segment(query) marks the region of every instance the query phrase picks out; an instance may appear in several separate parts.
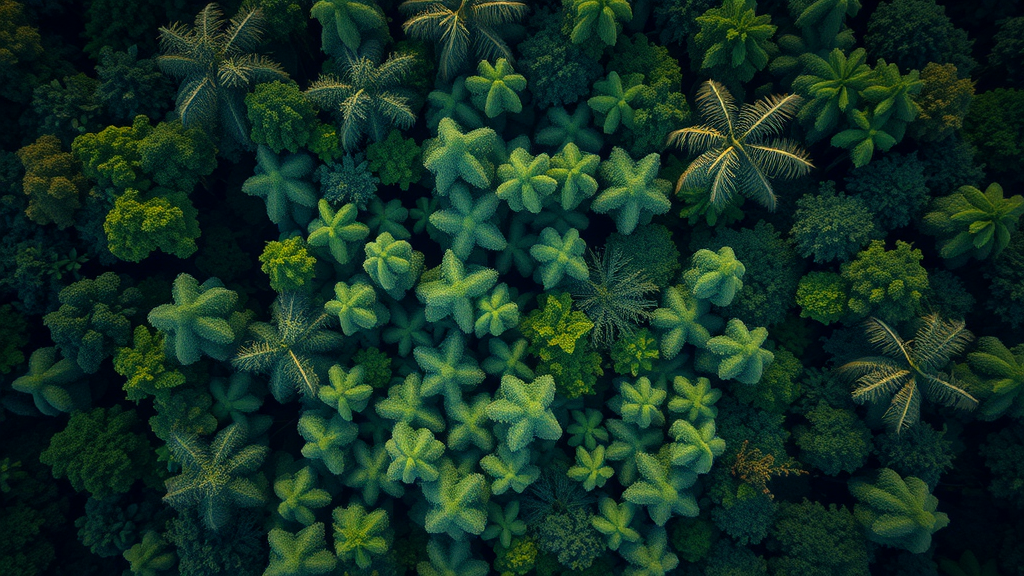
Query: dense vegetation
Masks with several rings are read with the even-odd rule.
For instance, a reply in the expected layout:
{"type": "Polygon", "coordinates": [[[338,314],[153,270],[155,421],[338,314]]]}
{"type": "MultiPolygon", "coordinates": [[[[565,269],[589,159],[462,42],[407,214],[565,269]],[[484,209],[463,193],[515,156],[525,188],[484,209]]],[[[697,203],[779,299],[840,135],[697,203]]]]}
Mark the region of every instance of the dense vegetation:
{"type": "Polygon", "coordinates": [[[0,536],[2,576],[109,574],[206,576],[419,575],[839,576],[1024,575],[1024,240],[1020,220],[1024,210],[1024,9],[1019,1],[861,0],[234,0],[204,5],[202,0],[0,0],[0,536]]]}

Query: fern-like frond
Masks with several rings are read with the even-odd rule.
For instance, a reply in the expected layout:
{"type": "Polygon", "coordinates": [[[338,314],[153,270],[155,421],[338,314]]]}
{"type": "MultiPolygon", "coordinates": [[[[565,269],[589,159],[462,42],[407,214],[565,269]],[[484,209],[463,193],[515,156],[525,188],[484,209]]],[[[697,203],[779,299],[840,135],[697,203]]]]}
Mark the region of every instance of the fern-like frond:
{"type": "Polygon", "coordinates": [[[376,68],[376,78],[374,83],[377,87],[385,89],[400,86],[408,74],[415,68],[416,58],[413,54],[395,53],[389,56],[385,62],[376,68]]]}
{"type": "Polygon", "coordinates": [[[805,175],[814,167],[809,158],[807,152],[794,142],[783,139],[773,141],[769,145],[745,144],[744,147],[749,153],[758,168],[769,178],[775,178],[790,179],[805,175]]]}
{"type": "Polygon", "coordinates": [[[187,78],[191,76],[197,76],[204,73],[205,71],[201,64],[191,57],[187,55],[175,54],[157,56],[157,63],[161,71],[171,76],[178,78],[187,78]]]}
{"type": "Polygon", "coordinates": [[[326,110],[334,110],[339,108],[341,104],[350,95],[353,90],[352,86],[346,82],[332,75],[323,75],[309,86],[305,92],[308,99],[319,108],[326,110]]]}
{"type": "Polygon", "coordinates": [[[200,10],[196,17],[194,25],[195,32],[198,37],[199,41],[212,40],[218,39],[223,23],[223,13],[216,3],[210,3],[200,10]]]}
{"type": "Polygon", "coordinates": [[[281,350],[264,341],[253,341],[241,347],[232,361],[232,365],[236,370],[257,373],[261,373],[265,372],[271,368],[277,360],[281,350]]]}
{"type": "Polygon", "coordinates": [[[288,75],[278,64],[266,56],[253,54],[246,54],[226,59],[221,62],[218,72],[218,79],[222,86],[229,89],[241,89],[246,90],[254,84],[277,80],[287,79],[288,75]]]}
{"type": "Polygon", "coordinates": [[[962,387],[951,375],[939,374],[938,376],[924,375],[924,380],[928,397],[932,400],[953,408],[965,410],[972,410],[978,406],[979,401],[962,387]]]}
{"type": "Polygon", "coordinates": [[[529,9],[525,3],[512,1],[491,1],[487,2],[479,2],[473,6],[473,20],[481,27],[492,27],[515,23],[519,21],[525,16],[529,9]]]}
{"type": "Polygon", "coordinates": [[[733,97],[724,85],[712,80],[708,80],[699,89],[696,99],[698,110],[702,116],[710,122],[711,126],[726,134],[735,135],[735,123],[738,110],[733,97]]]}
{"type": "Polygon", "coordinates": [[[931,314],[922,318],[922,325],[915,336],[913,343],[914,360],[916,365],[924,372],[932,373],[942,369],[952,356],[961,353],[973,339],[973,334],[965,328],[965,323],[961,320],[944,321],[936,314],[931,314]]]}
{"type": "Polygon", "coordinates": [[[770,211],[774,211],[777,203],[776,197],[767,176],[759,168],[756,158],[752,157],[748,148],[745,146],[737,149],[743,159],[739,172],[739,188],[744,191],[746,195],[755,199],[770,211]]]}
{"type": "Polygon", "coordinates": [[[725,145],[726,141],[726,135],[714,127],[701,125],[685,128],[671,132],[668,136],[666,145],[681,148],[692,153],[700,153],[713,148],[725,145]]]}
{"type": "Polygon", "coordinates": [[[415,115],[408,106],[408,98],[400,95],[389,92],[382,92],[377,95],[377,109],[392,123],[403,129],[409,128],[414,124],[416,119],[415,115]]]}
{"type": "Polygon", "coordinates": [[[483,60],[495,61],[500,58],[504,58],[511,64],[515,63],[514,55],[506,43],[500,36],[497,31],[490,26],[478,26],[475,29],[476,35],[473,41],[476,54],[483,60]]]}
{"type": "Polygon", "coordinates": [[[408,36],[418,39],[437,40],[442,34],[442,26],[446,19],[453,14],[451,10],[442,5],[439,5],[435,2],[431,2],[429,6],[421,12],[414,15],[403,23],[403,30],[408,36]]]}
{"type": "Polygon", "coordinates": [[[220,99],[220,112],[219,117],[222,128],[247,149],[251,149],[250,128],[244,98],[241,93],[236,91],[231,93],[223,94],[220,99]]]}
{"type": "Polygon", "coordinates": [[[894,395],[889,407],[883,415],[882,420],[898,433],[919,421],[921,397],[916,380],[912,379],[894,395]]]}
{"type": "Polygon", "coordinates": [[[187,53],[194,42],[190,37],[190,33],[187,27],[180,23],[176,22],[167,27],[161,27],[158,29],[159,33],[159,46],[162,53],[179,54],[187,53]]]}
{"type": "Polygon", "coordinates": [[[741,165],[735,148],[730,146],[718,152],[706,168],[708,174],[710,178],[709,201],[716,206],[723,206],[729,202],[736,193],[736,176],[741,165]]]}
{"type": "Polygon", "coordinates": [[[262,9],[258,7],[253,7],[248,10],[237,14],[231,21],[224,35],[223,47],[225,55],[230,56],[250,52],[258,47],[261,39],[265,23],[262,9]]]}
{"type": "Polygon", "coordinates": [[[879,318],[870,317],[864,321],[865,332],[869,342],[889,356],[898,358],[907,365],[911,365],[913,356],[911,349],[898,333],[879,318]]]}
{"type": "Polygon", "coordinates": [[[854,385],[852,396],[855,402],[861,403],[866,401],[875,402],[892,394],[894,390],[901,387],[914,378],[912,372],[904,368],[888,366],[881,367],[858,378],[854,385]]]}
{"type": "Polygon", "coordinates": [[[176,107],[183,126],[187,128],[207,125],[215,119],[217,103],[217,93],[215,84],[207,75],[185,82],[180,89],[176,102],[176,107]]]}
{"type": "Polygon", "coordinates": [[[458,14],[452,12],[439,23],[440,29],[438,40],[442,47],[439,53],[439,61],[438,68],[441,78],[448,79],[462,66],[468,56],[470,40],[470,33],[467,27],[462,23],[458,14]]]}
{"type": "Polygon", "coordinates": [[[739,120],[736,129],[742,139],[751,142],[756,142],[762,138],[779,134],[783,129],[787,120],[793,117],[799,109],[803,101],[801,97],[795,94],[775,95],[763,98],[750,105],[744,105],[739,114],[739,120]]]}

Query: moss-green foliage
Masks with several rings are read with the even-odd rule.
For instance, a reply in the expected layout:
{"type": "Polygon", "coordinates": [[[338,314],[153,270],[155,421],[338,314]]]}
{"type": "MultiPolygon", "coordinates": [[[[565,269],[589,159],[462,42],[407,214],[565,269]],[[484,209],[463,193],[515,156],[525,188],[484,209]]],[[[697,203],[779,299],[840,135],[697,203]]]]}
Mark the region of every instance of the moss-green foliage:
{"type": "Polygon", "coordinates": [[[532,157],[524,148],[516,148],[509,156],[508,162],[498,166],[496,176],[501,183],[497,186],[496,193],[497,197],[506,201],[511,209],[516,212],[527,210],[534,214],[539,213],[547,198],[555,192],[559,182],[548,174],[550,163],[550,157],[544,153],[532,157]]]}
{"type": "Polygon", "coordinates": [[[168,367],[165,352],[165,341],[166,335],[159,332],[152,333],[144,326],[140,325],[135,328],[132,347],[123,347],[118,350],[113,359],[114,369],[127,379],[123,386],[128,400],[137,401],[149,395],[155,395],[158,390],[177,387],[185,383],[185,376],[172,366],[168,367]]]}
{"type": "Polygon", "coordinates": [[[771,15],[756,14],[756,0],[725,0],[721,6],[709,9],[695,19],[701,30],[691,38],[696,49],[691,51],[691,62],[694,69],[706,70],[712,77],[728,83],[749,82],[756,72],[766,67],[770,57],[777,49],[771,39],[778,27],[771,24],[771,15]]]}
{"type": "Polygon", "coordinates": [[[864,465],[870,451],[871,433],[853,412],[843,409],[833,408],[820,401],[817,406],[805,414],[810,423],[809,427],[799,426],[794,429],[795,442],[800,449],[800,460],[830,475],[836,475],[842,472],[852,473],[864,465]]]}
{"type": "Polygon", "coordinates": [[[324,524],[314,523],[294,534],[278,528],[271,529],[268,536],[271,552],[269,565],[264,573],[268,576],[281,576],[321,574],[332,572],[338,560],[325,548],[324,535],[324,524]]]}
{"type": "Polygon", "coordinates": [[[285,240],[268,242],[259,258],[263,272],[269,276],[271,288],[278,292],[297,291],[306,290],[314,275],[314,266],[317,259],[309,253],[305,243],[299,235],[285,240]]]}
{"type": "Polygon", "coordinates": [[[951,195],[935,199],[932,203],[933,210],[923,216],[923,227],[926,232],[938,237],[940,255],[955,265],[973,257],[980,260],[997,257],[1010,242],[1012,234],[1017,230],[1017,223],[1024,210],[1024,197],[1017,195],[1005,199],[1002,187],[997,183],[991,183],[984,192],[972,186],[964,186],[951,195]]]}
{"type": "Polygon", "coordinates": [[[466,88],[473,95],[472,100],[474,105],[492,119],[505,112],[517,114],[522,111],[522,103],[519,95],[527,86],[526,78],[519,74],[515,73],[510,63],[504,58],[500,58],[492,65],[484,59],[477,66],[477,75],[468,77],[466,81],[466,88]]]}
{"type": "Polygon", "coordinates": [[[1019,456],[1024,445],[1024,426],[1018,423],[1004,428],[997,432],[990,433],[980,448],[980,454],[984,459],[985,465],[992,473],[993,481],[988,487],[988,491],[997,498],[1003,501],[1007,501],[1018,509],[1024,507],[1024,502],[1018,489],[1024,474],[1024,467],[1019,456]]]}
{"type": "Polygon", "coordinates": [[[548,374],[553,376],[559,393],[568,398],[574,398],[590,392],[598,376],[603,374],[600,354],[593,349],[588,339],[583,338],[594,326],[584,313],[572,310],[572,297],[563,292],[557,296],[549,294],[546,299],[542,298],[543,307],[533,311],[521,321],[519,329],[530,343],[529,353],[540,360],[536,370],[538,374],[548,374]]]}
{"type": "Polygon", "coordinates": [[[733,395],[742,402],[750,404],[761,410],[779,413],[787,411],[803,392],[800,382],[803,371],[803,364],[788,348],[772,346],[768,346],[774,355],[774,360],[764,370],[761,380],[754,387],[733,387],[733,395]]]}
{"type": "Polygon", "coordinates": [[[810,318],[827,325],[843,319],[849,314],[849,286],[846,280],[838,274],[831,272],[813,271],[803,277],[797,287],[796,302],[801,309],[800,316],[806,318],[810,318]]]}
{"type": "Polygon", "coordinates": [[[836,191],[834,183],[830,181],[822,184],[818,194],[806,194],[797,200],[793,226],[790,232],[794,240],[798,252],[805,258],[813,257],[815,262],[820,263],[835,261],[843,262],[847,260],[876,235],[873,215],[859,195],[849,196],[836,191]]]}
{"type": "Polygon", "coordinates": [[[96,408],[87,412],[77,412],[68,421],[64,430],[54,435],[48,448],[40,454],[40,461],[52,467],[55,478],[67,478],[77,491],[87,491],[95,498],[103,498],[109,495],[124,493],[130,490],[135,481],[154,473],[154,452],[147,439],[139,430],[140,421],[135,412],[116,406],[110,409],[96,408]]]}
{"type": "Polygon", "coordinates": [[[643,77],[635,74],[622,79],[617,72],[613,71],[604,79],[594,83],[594,95],[586,103],[595,113],[595,123],[602,128],[604,134],[613,134],[621,125],[632,130],[635,126],[634,120],[635,112],[630,103],[637,99],[644,87],[642,83],[643,77]]]}
{"type": "Polygon", "coordinates": [[[269,147],[260,145],[257,152],[257,165],[255,175],[246,180],[242,186],[242,191],[249,195],[263,198],[266,202],[268,216],[272,222],[282,227],[288,227],[291,222],[300,227],[310,220],[310,212],[317,202],[317,196],[311,183],[305,179],[312,174],[314,162],[307,154],[300,153],[277,156],[271,152],[269,147]]]}
{"type": "Polygon", "coordinates": [[[812,53],[806,54],[805,73],[796,77],[793,82],[793,90],[808,100],[796,116],[808,130],[807,141],[813,142],[831,135],[847,116],[857,110],[864,90],[873,85],[873,72],[866,62],[866,52],[859,48],[848,55],[836,47],[824,58],[812,53]]]}
{"type": "Polygon", "coordinates": [[[895,471],[904,476],[914,476],[920,478],[932,489],[937,486],[943,474],[952,469],[959,449],[953,446],[959,441],[957,437],[947,438],[949,431],[945,424],[939,431],[926,423],[914,427],[902,434],[887,433],[875,435],[873,452],[878,458],[880,464],[895,471]]]}
{"type": "Polygon", "coordinates": [[[546,290],[553,289],[567,276],[576,280],[583,280],[589,277],[589,271],[583,258],[583,254],[586,248],[586,243],[580,238],[578,229],[572,228],[563,235],[559,235],[555,229],[548,227],[541,231],[538,243],[530,249],[530,255],[539,262],[538,272],[543,285],[546,290]]]}
{"type": "Polygon", "coordinates": [[[600,174],[604,186],[590,206],[593,211],[600,214],[614,213],[618,233],[625,235],[631,234],[639,224],[646,224],[653,215],[664,214],[670,209],[671,204],[667,196],[672,183],[657,177],[661,159],[658,154],[651,154],[637,161],[633,160],[625,150],[615,147],[607,160],[601,163],[600,174]]]}
{"type": "Polygon", "coordinates": [[[315,109],[306,99],[295,83],[274,82],[257,84],[254,91],[245,97],[247,116],[252,126],[251,137],[254,143],[268,146],[275,154],[279,154],[284,150],[294,153],[309,142],[316,123],[315,109]]]}
{"type": "Polygon", "coordinates": [[[606,249],[629,255],[632,266],[642,269],[651,282],[663,289],[670,285],[681,266],[681,255],[673,240],[673,231],[664,225],[654,223],[642,226],[638,226],[630,235],[614,233],[609,236],[606,245],[606,249]]]}
{"type": "Polygon", "coordinates": [[[196,217],[198,213],[185,193],[158,188],[142,196],[137,190],[129,189],[117,197],[103,224],[109,250],[112,254],[125,261],[139,262],[156,250],[182,258],[187,258],[197,251],[196,239],[201,235],[196,217]]]}
{"type": "Polygon", "coordinates": [[[181,364],[192,364],[204,355],[220,360],[226,360],[234,350],[233,345],[244,328],[244,322],[236,313],[238,294],[228,289],[216,278],[211,278],[200,284],[190,275],[183,273],[176,278],[172,290],[173,303],[160,305],[150,311],[148,321],[163,334],[165,353],[174,356],[181,364]]]}
{"type": "Polygon", "coordinates": [[[427,321],[434,322],[450,316],[464,333],[472,332],[475,317],[472,299],[483,295],[495,285],[498,275],[495,270],[475,265],[466,266],[451,250],[446,250],[439,272],[435,275],[436,279],[421,282],[416,289],[417,296],[426,306],[425,313],[427,321]]]}
{"type": "Polygon", "coordinates": [[[711,372],[716,372],[722,380],[734,379],[744,384],[753,385],[759,382],[765,368],[774,360],[774,353],[761,347],[767,337],[767,330],[763,328],[748,329],[741,320],[731,319],[726,325],[724,334],[710,338],[705,345],[707,352],[702,354],[702,360],[698,361],[698,367],[711,372]]]}
{"type": "Polygon", "coordinates": [[[659,358],[658,342],[645,327],[631,334],[624,335],[611,346],[610,357],[617,373],[623,375],[630,374],[635,377],[642,372],[647,372],[653,369],[653,362],[659,358]]]}
{"type": "Polygon", "coordinates": [[[404,240],[397,240],[388,232],[384,232],[377,237],[375,241],[367,243],[364,247],[366,257],[363,263],[363,267],[373,282],[394,298],[399,299],[405,292],[413,286],[419,277],[423,267],[423,253],[413,251],[411,245],[404,240]]]}
{"type": "Polygon", "coordinates": [[[420,148],[412,138],[404,138],[399,130],[393,128],[384,139],[367,145],[366,156],[369,168],[377,174],[382,184],[387,185],[397,185],[401,190],[406,191],[410,185],[419,181],[422,176],[423,168],[420,148]]]}
{"type": "Polygon", "coordinates": [[[885,243],[879,240],[873,240],[868,248],[859,253],[856,258],[841,267],[841,278],[850,285],[848,306],[852,313],[861,317],[873,315],[887,321],[897,322],[909,319],[917,313],[922,297],[929,287],[927,271],[920,263],[923,258],[921,251],[912,248],[910,244],[897,240],[894,250],[885,250],[885,243]]]}
{"type": "Polygon", "coordinates": [[[488,417],[495,421],[510,425],[504,439],[510,450],[516,452],[528,446],[535,437],[547,440],[556,440],[562,436],[562,429],[549,407],[555,395],[555,381],[550,375],[539,376],[530,384],[510,375],[504,375],[501,380],[501,389],[502,397],[488,405],[487,410],[488,417]]]}
{"type": "Polygon", "coordinates": [[[479,535],[485,530],[487,517],[483,502],[485,479],[481,473],[461,474],[450,461],[442,464],[439,481],[423,485],[423,494],[431,506],[425,517],[425,528],[428,533],[435,534],[445,533],[453,539],[460,541],[471,535],[479,535]]]}
{"type": "Polygon", "coordinates": [[[298,422],[298,433],[306,442],[301,451],[302,455],[315,463],[320,470],[326,469],[330,474],[341,475],[345,471],[349,460],[347,447],[357,438],[358,427],[337,411],[327,412],[308,410],[303,412],[298,422]]]}
{"type": "MultiPolygon", "coordinates": [[[[564,107],[548,108],[545,120],[540,126],[535,135],[535,143],[551,147],[562,152],[571,144],[575,145],[577,154],[580,150],[590,153],[598,152],[603,144],[603,138],[599,132],[590,127],[591,123],[591,113],[589,106],[579,105],[570,115],[564,107]]],[[[593,174],[600,159],[594,160],[594,168],[588,168],[588,174],[593,174]]],[[[561,164],[555,159],[560,156],[556,154],[553,158],[556,168],[561,164]]],[[[594,154],[585,154],[583,158],[592,158],[594,154]]],[[[553,172],[552,176],[561,181],[553,172]]],[[[577,163],[581,160],[574,160],[573,164],[577,163]]],[[[596,191],[596,181],[593,189],[596,191]]]]}
{"type": "Polygon", "coordinates": [[[369,40],[386,34],[387,21],[382,11],[375,3],[364,0],[321,0],[314,3],[309,16],[317,19],[322,27],[321,50],[330,56],[339,57],[344,55],[346,50],[357,51],[364,40],[369,40]]]}
{"type": "Polygon", "coordinates": [[[61,229],[66,228],[74,223],[74,213],[81,205],[81,194],[85,190],[86,182],[80,171],[81,163],[71,154],[62,151],[60,141],[52,135],[42,135],[33,143],[18,150],[17,154],[25,169],[23,184],[24,192],[29,198],[26,214],[34,222],[41,224],[55,223],[61,229]]]}
{"type": "Polygon", "coordinates": [[[936,141],[944,139],[962,128],[964,119],[967,114],[974,96],[974,82],[969,78],[961,78],[955,65],[930,62],[922,69],[920,78],[925,84],[916,100],[921,110],[919,119],[911,125],[911,134],[922,141],[936,141]]]}
{"type": "Polygon", "coordinates": [[[451,236],[451,248],[455,255],[462,260],[467,260],[476,247],[491,250],[503,250],[506,246],[506,241],[498,228],[492,221],[500,203],[502,187],[497,195],[487,192],[474,199],[469,188],[463,185],[455,185],[450,193],[449,198],[451,203],[450,208],[433,212],[429,217],[430,223],[438,230],[451,236]]]}
{"type": "Polygon", "coordinates": [[[318,248],[325,248],[337,264],[345,264],[349,262],[353,255],[358,255],[360,242],[369,234],[369,229],[365,224],[356,221],[358,210],[355,204],[351,203],[341,206],[338,210],[334,210],[330,205],[327,200],[321,199],[318,204],[319,217],[309,224],[309,235],[307,239],[309,245],[318,248]]]}
{"type": "Polygon", "coordinates": [[[870,573],[868,565],[868,553],[865,540],[853,515],[845,506],[828,505],[806,500],[800,503],[785,502],[779,506],[779,514],[770,534],[769,546],[779,554],[768,561],[773,574],[789,576],[803,575],[824,576],[839,574],[847,576],[866,576],[870,573]]]}
{"type": "Polygon", "coordinates": [[[82,163],[82,174],[95,181],[101,188],[112,187],[122,190],[128,188],[147,190],[150,184],[142,167],[142,158],[139,152],[139,143],[154,130],[145,116],[139,115],[134,118],[131,126],[121,127],[109,126],[97,133],[87,133],[76,137],[72,144],[72,152],[82,163]]]}
{"type": "Polygon", "coordinates": [[[435,175],[435,190],[442,196],[447,195],[459,179],[477,188],[488,188],[493,178],[494,165],[487,159],[497,144],[497,134],[491,128],[480,128],[464,133],[456,123],[449,118],[443,118],[438,125],[438,137],[425,146],[423,153],[423,165],[435,175]]]}

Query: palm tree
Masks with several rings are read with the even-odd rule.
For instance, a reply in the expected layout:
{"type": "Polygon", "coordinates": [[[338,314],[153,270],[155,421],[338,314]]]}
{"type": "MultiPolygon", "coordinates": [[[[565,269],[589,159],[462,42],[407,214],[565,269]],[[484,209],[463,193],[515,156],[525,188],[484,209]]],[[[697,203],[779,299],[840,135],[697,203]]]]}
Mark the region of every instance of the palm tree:
{"type": "Polygon", "coordinates": [[[176,101],[176,110],[185,128],[197,126],[208,132],[220,126],[237,142],[246,148],[250,147],[250,129],[247,121],[244,97],[248,90],[257,83],[288,79],[287,75],[276,62],[251,52],[259,45],[264,23],[262,12],[258,7],[244,9],[236,15],[224,30],[223,14],[215,3],[210,3],[199,12],[191,29],[179,22],[159,29],[160,48],[163,54],[157,57],[157,63],[164,73],[182,79],[176,101]]]}
{"type": "Polygon", "coordinates": [[[646,296],[657,291],[657,286],[652,282],[644,271],[633,266],[629,258],[613,248],[599,252],[590,251],[589,276],[585,281],[574,283],[572,293],[578,308],[585,313],[594,325],[591,335],[594,346],[610,346],[618,336],[632,334],[638,323],[651,317],[651,309],[656,307],[657,303],[646,296]]]}
{"type": "Polygon", "coordinates": [[[511,64],[514,60],[511,50],[498,33],[502,26],[518,22],[529,9],[524,2],[493,0],[406,0],[398,8],[405,13],[414,13],[403,25],[403,30],[412,38],[432,41],[438,43],[439,71],[441,79],[447,81],[465,65],[471,48],[477,60],[493,61],[503,57],[511,64]]]}
{"type": "Polygon", "coordinates": [[[860,358],[839,367],[837,371],[841,377],[856,378],[852,397],[857,403],[873,402],[892,395],[889,406],[882,419],[898,433],[918,421],[922,394],[931,400],[960,409],[973,409],[979,402],[950,376],[938,371],[949,362],[951,356],[960,353],[973,338],[963,321],[944,321],[936,313],[923,317],[914,339],[905,342],[891,327],[873,316],[865,322],[868,340],[885,355],[860,358]]]}
{"type": "Polygon", "coordinates": [[[381,65],[378,58],[370,54],[353,58],[345,66],[342,79],[331,75],[322,76],[305,91],[308,98],[322,109],[335,111],[340,114],[342,121],[339,130],[339,138],[344,148],[351,150],[367,135],[374,141],[383,140],[394,126],[404,129],[412,126],[415,122],[415,115],[407,103],[409,99],[401,88],[401,83],[416,63],[412,54],[392,54],[381,65]]]}
{"type": "Polygon", "coordinates": [[[722,84],[709,79],[699,90],[696,101],[700,114],[708,123],[675,131],[669,134],[667,143],[685,148],[691,153],[699,154],[680,177],[675,188],[677,193],[682,189],[709,189],[710,204],[723,209],[739,190],[752,197],[771,210],[775,208],[776,198],[768,178],[793,178],[807,173],[813,166],[806,152],[794,142],[777,137],[784,125],[799,109],[802,99],[796,95],[777,95],[764,98],[751,105],[745,104],[738,110],[731,94],[722,84]]]}

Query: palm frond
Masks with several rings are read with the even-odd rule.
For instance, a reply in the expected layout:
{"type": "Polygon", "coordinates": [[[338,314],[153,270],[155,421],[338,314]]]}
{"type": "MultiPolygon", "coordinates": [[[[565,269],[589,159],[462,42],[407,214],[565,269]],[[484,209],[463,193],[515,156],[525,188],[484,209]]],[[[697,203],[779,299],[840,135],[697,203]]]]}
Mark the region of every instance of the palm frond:
{"type": "Polygon", "coordinates": [[[740,166],[736,149],[731,146],[719,152],[706,168],[711,179],[709,193],[709,202],[716,206],[723,206],[729,202],[737,192],[736,187],[736,174],[740,166]]]}
{"type": "Polygon", "coordinates": [[[745,144],[744,148],[748,150],[757,167],[769,178],[791,179],[807,174],[814,166],[810,161],[806,151],[796,144],[788,140],[780,139],[774,141],[767,145],[745,144]]]}
{"type": "Polygon", "coordinates": [[[699,189],[709,186],[707,167],[718,155],[718,149],[705,152],[692,161],[677,181],[675,191],[677,193],[683,189],[699,189]]]}
{"type": "Polygon", "coordinates": [[[332,75],[323,75],[306,89],[305,94],[308,99],[319,108],[323,110],[335,110],[339,109],[341,105],[351,94],[354,90],[351,85],[332,75]]]}
{"type": "Polygon", "coordinates": [[[442,5],[434,5],[429,7],[425,10],[416,14],[404,22],[402,26],[404,32],[412,38],[417,39],[434,41],[442,35],[442,26],[444,22],[448,17],[453,15],[452,11],[442,5]]]}
{"type": "Polygon", "coordinates": [[[432,9],[439,7],[451,11],[447,7],[446,9],[444,0],[407,0],[398,6],[399,10],[404,13],[409,13],[432,9]]]}
{"type": "Polygon", "coordinates": [[[475,4],[472,8],[472,18],[477,25],[483,27],[492,27],[500,25],[518,23],[530,9],[525,3],[512,1],[487,1],[475,4]]]}
{"type": "Polygon", "coordinates": [[[739,187],[746,195],[755,199],[770,211],[774,211],[777,201],[772,187],[767,177],[760,169],[756,157],[752,157],[749,150],[745,146],[737,149],[743,160],[739,174],[739,187]]]}
{"type": "Polygon", "coordinates": [[[865,331],[868,341],[884,353],[892,357],[898,358],[900,362],[903,362],[910,366],[912,361],[912,351],[905,341],[890,327],[886,323],[879,319],[874,317],[869,317],[864,323],[865,331]]]}
{"type": "Polygon", "coordinates": [[[713,127],[726,134],[735,134],[735,123],[738,110],[732,95],[722,84],[712,80],[708,80],[699,89],[696,99],[697,106],[700,113],[713,127]]]}
{"type": "Polygon", "coordinates": [[[682,148],[692,153],[700,153],[715,147],[726,144],[726,136],[720,131],[713,127],[703,125],[684,128],[671,132],[668,136],[666,145],[682,148]]]}
{"type": "Polygon", "coordinates": [[[363,128],[371,114],[372,96],[365,91],[360,89],[340,104],[340,109],[343,120],[339,130],[339,139],[344,149],[351,149],[356,146],[364,133],[363,128]]]}
{"type": "Polygon", "coordinates": [[[187,27],[180,23],[176,22],[167,27],[163,27],[159,28],[159,42],[160,48],[163,53],[187,53],[194,42],[187,27]]]}
{"type": "Polygon", "coordinates": [[[243,95],[237,92],[223,95],[220,100],[220,123],[223,128],[231,133],[232,137],[246,149],[252,149],[251,132],[243,95]]]}
{"type": "Polygon", "coordinates": [[[974,396],[967,391],[950,375],[941,374],[938,376],[924,375],[926,390],[929,398],[946,406],[964,410],[972,410],[978,406],[979,402],[974,396]]]}
{"type": "Polygon", "coordinates": [[[852,392],[853,401],[860,403],[866,402],[875,402],[892,394],[895,389],[902,387],[909,380],[913,380],[913,374],[908,370],[901,367],[883,366],[879,369],[865,374],[856,380],[852,392]]]}
{"type": "Polygon", "coordinates": [[[382,92],[377,95],[375,107],[388,121],[402,129],[408,129],[415,123],[416,117],[408,105],[408,98],[391,92],[382,92]]]}
{"type": "Polygon", "coordinates": [[[921,393],[918,388],[916,381],[912,379],[894,395],[889,407],[883,415],[882,420],[898,433],[917,422],[920,414],[921,393]]]}
{"type": "Polygon", "coordinates": [[[161,55],[156,58],[158,66],[162,72],[171,76],[178,78],[187,78],[190,76],[196,76],[205,72],[202,66],[189,56],[183,55],[174,54],[170,55],[161,55]]]}
{"type": "Polygon", "coordinates": [[[223,13],[215,2],[207,5],[197,14],[194,25],[195,31],[201,41],[216,39],[219,33],[223,23],[223,13]]]}
{"type": "Polygon", "coordinates": [[[931,314],[922,318],[923,324],[915,336],[913,350],[915,363],[923,372],[935,372],[943,368],[952,356],[961,353],[973,339],[973,334],[965,328],[965,323],[961,320],[944,321],[936,314],[931,314]]]}
{"type": "Polygon", "coordinates": [[[441,22],[441,31],[438,40],[442,47],[438,54],[439,60],[438,68],[441,77],[447,80],[464,64],[468,56],[470,39],[470,32],[459,19],[459,15],[452,13],[441,22]]]}
{"type": "Polygon", "coordinates": [[[236,370],[247,372],[260,373],[265,372],[271,368],[277,360],[282,349],[270,345],[267,341],[253,341],[241,346],[231,363],[236,370]]]}
{"type": "Polygon", "coordinates": [[[247,427],[243,420],[232,424],[223,429],[216,436],[211,446],[210,455],[212,462],[216,464],[221,465],[227,462],[233,452],[243,445],[247,439],[248,433],[247,427]]]}
{"type": "Polygon", "coordinates": [[[783,129],[787,120],[793,117],[799,109],[803,101],[799,95],[791,94],[785,96],[779,95],[768,96],[750,105],[744,105],[739,114],[739,121],[736,127],[737,131],[745,141],[755,142],[764,137],[779,134],[783,129]]]}
{"type": "Polygon", "coordinates": [[[262,35],[265,22],[262,9],[258,7],[253,7],[247,11],[238,13],[231,21],[224,35],[223,49],[225,54],[230,56],[255,50],[259,45],[262,35]]]}
{"type": "Polygon", "coordinates": [[[400,86],[406,77],[414,68],[416,64],[416,58],[413,54],[397,53],[392,53],[383,64],[376,68],[376,79],[375,84],[380,88],[385,89],[400,86]]]}
{"type": "Polygon", "coordinates": [[[207,75],[193,80],[185,82],[180,88],[176,102],[176,109],[184,127],[189,128],[196,126],[206,126],[215,119],[217,100],[217,91],[214,83],[207,75]]]}
{"type": "Polygon", "coordinates": [[[488,26],[476,26],[475,30],[477,34],[473,39],[473,43],[476,55],[481,59],[493,61],[502,58],[506,59],[509,63],[515,64],[514,55],[508,45],[492,27],[488,26]]]}

